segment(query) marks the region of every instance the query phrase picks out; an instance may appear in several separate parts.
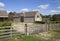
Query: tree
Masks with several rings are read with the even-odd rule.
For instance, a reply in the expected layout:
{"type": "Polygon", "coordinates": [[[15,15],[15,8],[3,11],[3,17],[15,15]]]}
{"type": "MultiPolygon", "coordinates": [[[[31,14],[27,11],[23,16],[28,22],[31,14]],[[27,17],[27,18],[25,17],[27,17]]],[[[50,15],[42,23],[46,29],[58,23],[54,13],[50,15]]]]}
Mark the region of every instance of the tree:
{"type": "Polygon", "coordinates": [[[60,14],[54,14],[52,17],[53,21],[60,21],[60,14]]]}
{"type": "Polygon", "coordinates": [[[52,20],[52,15],[45,15],[41,17],[45,18],[49,18],[49,20],[52,20]]]}
{"type": "Polygon", "coordinates": [[[8,15],[8,19],[9,21],[13,21],[13,18],[16,12],[10,12],[8,15]]]}

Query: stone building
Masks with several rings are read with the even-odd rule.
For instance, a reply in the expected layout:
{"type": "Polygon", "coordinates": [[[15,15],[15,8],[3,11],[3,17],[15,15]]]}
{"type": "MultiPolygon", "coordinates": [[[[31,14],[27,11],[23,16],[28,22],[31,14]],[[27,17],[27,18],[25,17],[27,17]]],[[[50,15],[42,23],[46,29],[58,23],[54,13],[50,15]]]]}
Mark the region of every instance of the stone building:
{"type": "Polygon", "coordinates": [[[15,14],[14,19],[13,17],[14,22],[21,22],[32,23],[36,21],[42,21],[42,18],[39,12],[37,11],[33,11],[31,12],[23,12],[15,14]]]}
{"type": "Polygon", "coordinates": [[[7,21],[8,20],[8,16],[7,11],[3,10],[0,10],[0,22],[7,21]]]}
{"type": "MultiPolygon", "coordinates": [[[[30,12],[26,12],[16,13],[14,16],[13,21],[16,22],[21,22],[32,23],[36,21],[42,21],[42,18],[39,12],[37,11],[32,11],[30,12]]],[[[4,10],[0,10],[0,22],[7,21],[8,19],[8,15],[7,11],[4,10]]]]}

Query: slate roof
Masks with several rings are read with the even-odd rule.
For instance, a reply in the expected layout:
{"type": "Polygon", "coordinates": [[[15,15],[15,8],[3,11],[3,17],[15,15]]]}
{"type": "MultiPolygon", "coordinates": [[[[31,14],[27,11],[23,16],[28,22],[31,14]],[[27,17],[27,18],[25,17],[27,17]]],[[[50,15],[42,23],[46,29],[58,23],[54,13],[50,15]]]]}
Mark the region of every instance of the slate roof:
{"type": "Polygon", "coordinates": [[[38,11],[34,11],[30,12],[26,12],[24,13],[24,17],[35,17],[35,16],[37,12],[38,11]]]}
{"type": "Polygon", "coordinates": [[[13,16],[15,17],[19,17],[24,13],[17,13],[13,16]]]}
{"type": "Polygon", "coordinates": [[[33,11],[31,12],[23,12],[15,14],[15,17],[21,17],[19,16],[30,17],[35,17],[35,14],[39,12],[37,11],[33,11]]]}
{"type": "Polygon", "coordinates": [[[0,11],[0,17],[8,17],[7,11],[1,10],[0,11]]]}

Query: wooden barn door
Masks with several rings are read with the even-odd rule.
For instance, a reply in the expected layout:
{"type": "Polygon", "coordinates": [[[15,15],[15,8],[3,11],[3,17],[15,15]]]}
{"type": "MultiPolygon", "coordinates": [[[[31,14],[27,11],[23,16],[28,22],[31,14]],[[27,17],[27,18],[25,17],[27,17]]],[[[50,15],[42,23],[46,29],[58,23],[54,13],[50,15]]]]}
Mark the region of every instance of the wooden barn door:
{"type": "Polygon", "coordinates": [[[21,16],[21,22],[24,22],[24,16],[21,16]]]}

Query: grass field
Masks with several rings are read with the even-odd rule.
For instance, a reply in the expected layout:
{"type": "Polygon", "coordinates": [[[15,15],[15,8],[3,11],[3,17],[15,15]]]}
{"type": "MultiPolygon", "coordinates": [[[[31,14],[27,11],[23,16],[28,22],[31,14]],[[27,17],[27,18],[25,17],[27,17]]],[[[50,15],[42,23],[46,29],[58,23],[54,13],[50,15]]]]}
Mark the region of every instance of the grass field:
{"type": "Polygon", "coordinates": [[[60,29],[58,29],[50,31],[47,33],[43,32],[45,33],[41,32],[41,33],[45,35],[46,34],[47,35],[51,34],[51,38],[50,39],[46,39],[42,38],[43,37],[39,35],[39,37],[33,35],[27,36],[23,35],[25,36],[15,36],[11,38],[11,37],[6,38],[4,39],[0,39],[0,41],[60,41],[60,29]]]}
{"type": "Polygon", "coordinates": [[[15,37],[11,38],[5,39],[0,39],[0,41],[47,41],[47,40],[35,37],[31,36],[26,36],[22,37],[18,37],[14,38],[15,37]]]}

